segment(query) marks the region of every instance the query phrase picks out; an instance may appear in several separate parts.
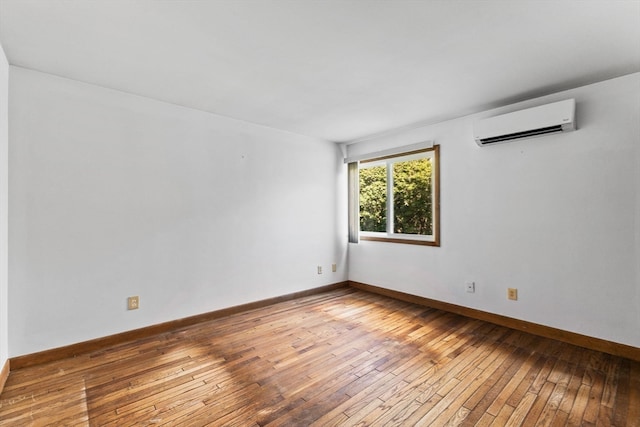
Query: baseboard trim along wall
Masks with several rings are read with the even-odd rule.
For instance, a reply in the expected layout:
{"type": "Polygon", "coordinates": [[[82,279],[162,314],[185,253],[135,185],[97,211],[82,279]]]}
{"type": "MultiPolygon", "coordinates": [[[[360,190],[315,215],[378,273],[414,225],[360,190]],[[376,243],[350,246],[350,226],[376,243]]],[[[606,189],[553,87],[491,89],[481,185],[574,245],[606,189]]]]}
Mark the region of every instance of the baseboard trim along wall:
{"type": "Polygon", "coordinates": [[[2,367],[0,371],[0,394],[2,393],[5,384],[10,372],[10,361],[11,360],[7,359],[2,367]]]}
{"type": "Polygon", "coordinates": [[[354,288],[408,302],[430,307],[545,337],[554,339],[582,347],[640,361],[640,348],[630,346],[533,323],[487,312],[384,288],[353,281],[347,281],[240,305],[163,323],[70,345],[8,359],[0,373],[0,392],[9,374],[9,366],[13,370],[71,357],[99,350],[109,346],[145,338],[155,335],[170,332],[180,328],[263,307],[282,302],[350,286],[354,288]]]}
{"type": "Polygon", "coordinates": [[[358,289],[412,303],[430,307],[507,327],[540,336],[553,339],[589,349],[627,358],[640,362],[640,348],[579,334],[534,323],[508,317],[453,304],[418,296],[358,282],[348,281],[350,286],[358,289]]]}
{"type": "Polygon", "coordinates": [[[184,318],[103,337],[70,345],[16,357],[10,359],[10,365],[13,370],[71,357],[100,350],[106,347],[126,342],[133,341],[164,333],[171,332],[177,329],[235,314],[303,297],[330,291],[348,286],[346,281],[266,299],[184,318]]]}

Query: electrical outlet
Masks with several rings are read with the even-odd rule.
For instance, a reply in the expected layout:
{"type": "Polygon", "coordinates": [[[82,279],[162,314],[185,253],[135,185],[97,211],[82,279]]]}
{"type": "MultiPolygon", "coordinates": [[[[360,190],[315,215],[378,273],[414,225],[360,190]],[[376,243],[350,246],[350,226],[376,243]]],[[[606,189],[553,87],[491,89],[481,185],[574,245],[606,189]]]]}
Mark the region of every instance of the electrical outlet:
{"type": "Polygon", "coordinates": [[[472,281],[467,281],[466,284],[466,292],[470,293],[474,293],[475,291],[475,283],[472,281]]]}
{"type": "Polygon", "coordinates": [[[322,274],[322,266],[317,266],[317,274],[322,274]]]}
{"type": "Polygon", "coordinates": [[[511,300],[517,300],[518,298],[517,292],[517,288],[508,288],[507,293],[508,299],[511,300]]]}
{"type": "Polygon", "coordinates": [[[127,304],[128,310],[134,310],[139,308],[139,296],[131,296],[133,297],[128,297],[127,304]]]}
{"type": "Polygon", "coordinates": [[[335,272],[333,273],[337,272],[337,265],[338,264],[334,263],[332,265],[332,272],[335,272]]]}

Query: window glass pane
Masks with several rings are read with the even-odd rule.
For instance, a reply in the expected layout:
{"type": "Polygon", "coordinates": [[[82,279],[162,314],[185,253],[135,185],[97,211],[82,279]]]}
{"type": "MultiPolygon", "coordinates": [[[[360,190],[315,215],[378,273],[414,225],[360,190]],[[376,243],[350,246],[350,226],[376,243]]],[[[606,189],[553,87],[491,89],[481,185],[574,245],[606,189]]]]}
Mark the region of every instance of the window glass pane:
{"type": "Polygon", "coordinates": [[[387,196],[387,178],[386,165],[362,168],[359,172],[360,231],[386,232],[387,220],[386,204],[387,196]]]}
{"type": "Polygon", "coordinates": [[[399,162],[393,164],[393,209],[394,217],[393,232],[405,234],[433,235],[432,200],[432,164],[429,158],[399,162]]]}

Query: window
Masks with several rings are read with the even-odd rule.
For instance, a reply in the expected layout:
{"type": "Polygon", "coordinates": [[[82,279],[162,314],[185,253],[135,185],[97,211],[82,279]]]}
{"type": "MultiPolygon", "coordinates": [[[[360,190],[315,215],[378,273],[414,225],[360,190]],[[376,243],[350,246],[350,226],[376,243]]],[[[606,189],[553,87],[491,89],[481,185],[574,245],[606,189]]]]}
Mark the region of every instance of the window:
{"type": "MultiPolygon", "coordinates": [[[[350,218],[350,227],[358,227],[360,239],[367,240],[439,246],[439,145],[431,148],[359,161],[357,170],[353,162],[349,167],[350,175],[357,171],[357,178],[351,176],[352,198],[358,199],[350,202],[351,215],[355,218],[354,212],[358,213],[357,224],[354,218],[350,218]]],[[[352,238],[353,230],[350,230],[350,241],[358,240],[352,238]]]]}

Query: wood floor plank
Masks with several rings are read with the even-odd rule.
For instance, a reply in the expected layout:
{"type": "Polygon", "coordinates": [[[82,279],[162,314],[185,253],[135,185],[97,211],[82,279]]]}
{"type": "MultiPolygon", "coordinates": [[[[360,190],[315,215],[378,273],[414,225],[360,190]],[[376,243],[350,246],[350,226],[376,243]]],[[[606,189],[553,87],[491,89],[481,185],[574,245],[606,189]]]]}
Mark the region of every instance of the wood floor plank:
{"type": "Polygon", "coordinates": [[[559,410],[558,410],[554,416],[554,417],[551,422],[550,426],[557,427],[563,427],[567,425],[567,422],[569,414],[563,411],[559,410]]]}
{"type": "Polygon", "coordinates": [[[591,386],[587,385],[583,383],[578,390],[575,400],[570,412],[567,424],[571,426],[580,426],[584,412],[588,402],[588,398],[591,386]]]}
{"type": "MultiPolygon", "coordinates": [[[[523,361],[510,379],[507,384],[504,385],[495,399],[486,411],[495,416],[499,419],[498,414],[506,404],[507,401],[534,364],[537,358],[537,354],[532,354],[523,361]]],[[[545,370],[539,370],[540,374],[545,370]]],[[[512,408],[514,406],[508,405],[512,408]]]]}
{"type": "Polygon", "coordinates": [[[601,400],[605,379],[603,373],[595,371],[591,373],[591,378],[592,382],[588,400],[582,419],[586,422],[595,424],[597,422],[599,410],[601,406],[601,400]]]}
{"type": "Polygon", "coordinates": [[[541,421],[541,416],[543,411],[546,406],[549,399],[555,387],[555,384],[550,382],[546,382],[542,387],[539,392],[535,401],[530,408],[523,421],[522,425],[526,426],[530,425],[534,425],[541,421]]]}
{"type": "Polygon", "coordinates": [[[630,371],[630,384],[629,388],[630,392],[627,419],[629,421],[630,427],[640,427],[640,362],[635,362],[631,362],[630,371]]]}
{"type": "Polygon", "coordinates": [[[15,426],[115,426],[119,425],[198,426],[403,426],[412,425],[455,426],[581,425],[638,427],[640,415],[640,363],[430,308],[353,289],[337,289],[235,314],[61,360],[11,371],[0,399],[0,425],[15,426]]]}
{"type": "Polygon", "coordinates": [[[470,420],[475,418],[475,422],[480,418],[487,408],[492,402],[495,397],[491,395],[495,392],[496,396],[502,387],[495,385],[500,381],[507,381],[508,373],[517,358],[511,357],[515,349],[511,348],[505,348],[494,343],[496,350],[503,356],[498,360],[498,364],[495,368],[494,374],[484,381],[476,391],[464,402],[464,406],[470,410],[472,414],[477,414],[477,417],[471,417],[470,420]]]}
{"type": "Polygon", "coordinates": [[[495,416],[492,423],[491,422],[491,427],[504,427],[507,423],[513,412],[515,408],[505,404],[505,405],[501,407],[499,411],[495,416]]]}
{"type": "Polygon", "coordinates": [[[538,374],[545,364],[546,360],[540,357],[536,353],[529,356],[531,358],[530,367],[513,392],[508,398],[505,403],[513,407],[517,406],[527,392],[531,393],[532,386],[538,375],[538,374]]]}
{"type": "Polygon", "coordinates": [[[538,418],[538,423],[542,425],[547,425],[551,424],[558,410],[561,401],[567,389],[567,384],[561,383],[557,383],[550,396],[542,410],[538,418]]]}
{"type": "Polygon", "coordinates": [[[531,408],[538,397],[535,393],[527,392],[523,397],[515,408],[505,425],[509,427],[514,427],[523,425],[525,419],[529,413],[531,408]]]}

